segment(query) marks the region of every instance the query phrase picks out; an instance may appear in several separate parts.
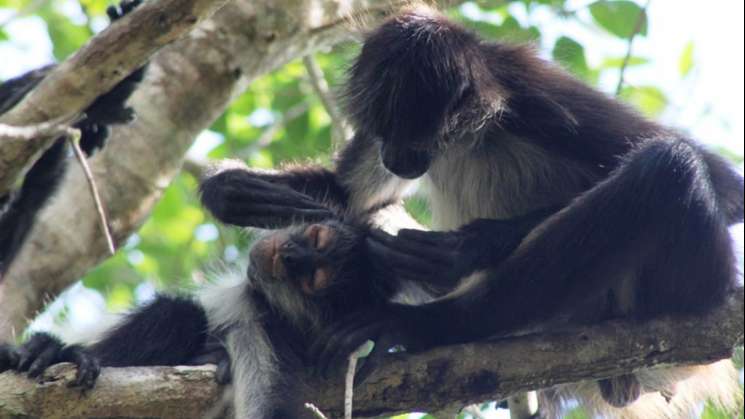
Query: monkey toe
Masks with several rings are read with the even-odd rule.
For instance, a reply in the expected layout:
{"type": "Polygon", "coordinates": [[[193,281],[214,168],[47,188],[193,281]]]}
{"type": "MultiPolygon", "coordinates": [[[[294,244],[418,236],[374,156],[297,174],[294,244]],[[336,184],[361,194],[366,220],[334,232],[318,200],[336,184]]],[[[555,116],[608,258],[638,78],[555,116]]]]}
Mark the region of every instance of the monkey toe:
{"type": "Polygon", "coordinates": [[[45,370],[50,366],[54,364],[57,358],[60,348],[55,346],[50,346],[46,348],[34,358],[27,358],[27,361],[32,361],[29,366],[28,362],[24,364],[28,365],[27,374],[30,378],[39,378],[45,370]]]}
{"type": "Polygon", "coordinates": [[[76,378],[67,385],[73,387],[80,388],[84,390],[89,390],[93,388],[100,374],[101,369],[99,360],[82,347],[77,345],[65,347],[60,356],[62,362],[70,362],[76,365],[77,369],[76,378]]]}
{"type": "Polygon", "coordinates": [[[601,394],[604,400],[613,407],[620,408],[626,407],[636,401],[641,395],[641,385],[637,378],[632,374],[625,375],[599,381],[598,384],[601,394]]]}
{"type": "Polygon", "coordinates": [[[19,361],[20,357],[16,348],[10,345],[0,345],[0,373],[17,368],[19,361]]]}
{"type": "Polygon", "coordinates": [[[19,356],[16,370],[20,372],[27,372],[31,378],[36,377],[45,369],[56,361],[57,356],[64,345],[58,339],[46,333],[36,333],[17,350],[19,356]]]}
{"type": "Polygon", "coordinates": [[[216,382],[220,385],[227,385],[232,382],[231,365],[229,359],[225,359],[220,361],[217,365],[217,369],[215,377],[216,382]]]}

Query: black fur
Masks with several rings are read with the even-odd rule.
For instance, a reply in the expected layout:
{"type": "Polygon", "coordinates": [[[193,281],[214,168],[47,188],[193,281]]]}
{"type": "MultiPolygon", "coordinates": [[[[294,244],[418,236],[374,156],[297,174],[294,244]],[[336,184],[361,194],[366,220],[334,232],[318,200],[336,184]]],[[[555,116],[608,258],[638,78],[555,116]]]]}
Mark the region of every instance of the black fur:
{"type": "MultiPolygon", "coordinates": [[[[483,41],[434,11],[417,7],[391,19],[368,35],[345,90],[347,110],[357,134],[339,155],[334,178],[308,177],[304,188],[319,190],[342,187],[349,212],[358,214],[401,199],[407,179],[427,175],[434,191],[433,212],[451,232],[401,232],[397,238],[378,235],[370,249],[380,262],[407,279],[453,283],[453,278],[481,271],[481,280],[425,306],[391,306],[380,312],[350,317],[319,338],[313,350],[322,366],[335,365],[365,341],[371,338],[417,350],[500,335],[559,318],[559,314],[599,321],[611,314],[644,320],[662,314],[699,313],[722,303],[735,285],[735,259],[727,227],[743,221],[743,179],[728,163],[671,129],[649,121],[624,104],[583,84],[552,64],[539,58],[532,48],[483,41]],[[518,241],[501,229],[499,222],[557,206],[561,209],[536,226],[527,223],[528,239],[518,241]]],[[[273,175],[263,174],[260,179],[289,186],[283,179],[303,176],[300,169],[273,175]]],[[[237,194],[250,196],[251,183],[245,182],[237,194]]],[[[246,213],[240,225],[254,225],[253,214],[246,213]]]]}
{"type": "MultiPolygon", "coordinates": [[[[0,198],[0,257],[0,280],[20,248],[29,232],[37,214],[55,192],[65,172],[68,149],[64,138],[60,138],[32,165],[19,191],[0,198]]],[[[95,100],[84,112],[82,119],[73,125],[81,131],[80,147],[89,157],[97,150],[102,148],[109,135],[109,125],[130,123],[134,118],[134,112],[125,103],[144,76],[145,66],[129,75],[108,92],[95,100]]],[[[3,83],[0,87],[0,114],[5,113],[19,102],[44,79],[55,66],[50,65],[29,72],[3,83]]],[[[111,6],[107,11],[112,22],[122,17],[140,4],[142,0],[124,0],[119,7],[111,6]]]]}
{"type": "Polygon", "coordinates": [[[47,367],[60,362],[72,362],[78,366],[78,376],[72,384],[87,389],[93,387],[101,367],[218,364],[217,381],[228,384],[234,376],[239,380],[234,391],[255,393],[250,398],[262,403],[260,412],[252,411],[251,415],[241,413],[239,405],[237,417],[267,418],[310,418],[314,417],[304,406],[306,369],[310,366],[307,350],[318,334],[321,327],[347,315],[379,309],[387,304],[400,285],[392,282],[393,276],[370,263],[364,243],[370,231],[366,223],[342,223],[330,220],[323,223],[334,231],[333,239],[320,249],[304,234],[309,226],[303,225],[275,233],[285,241],[279,252],[286,270],[286,277],[278,278],[271,272],[264,272],[258,264],[251,263],[245,280],[239,288],[222,289],[219,297],[205,306],[189,298],[160,295],[153,301],[133,311],[117,326],[106,333],[98,342],[87,346],[67,346],[57,339],[45,333],[37,333],[21,346],[0,345],[0,373],[9,370],[24,373],[32,378],[38,377],[47,367]],[[328,266],[333,267],[333,276],[328,287],[310,296],[302,289],[301,280],[312,274],[313,267],[328,266]],[[270,366],[260,365],[265,376],[249,382],[243,381],[262,372],[239,370],[246,367],[239,363],[246,358],[269,359],[270,366]],[[215,314],[226,310],[230,314],[224,319],[215,314]],[[238,360],[231,375],[231,356],[238,360]]]}
{"type": "MultiPolygon", "coordinates": [[[[631,307],[623,314],[643,320],[665,313],[698,313],[722,303],[735,286],[735,259],[727,227],[743,220],[743,178],[721,159],[673,131],[646,120],[622,104],[595,91],[541,59],[526,47],[481,42],[441,16],[413,11],[391,20],[369,36],[351,75],[348,107],[361,134],[377,138],[382,144],[382,162],[390,172],[405,178],[410,176],[412,157],[427,151],[434,162],[459,142],[474,141],[475,155],[483,144],[518,141],[534,144],[549,153],[536,167],[524,167],[514,174],[530,181],[543,174],[534,171],[569,164],[588,181],[573,195],[568,195],[561,211],[540,225],[531,238],[507,259],[497,257],[478,267],[472,254],[489,254],[488,248],[502,243],[502,236],[479,219],[450,234],[450,240],[460,241],[469,230],[474,235],[473,246],[464,245],[454,264],[467,264],[453,270],[466,273],[486,268],[485,277],[478,284],[433,303],[415,307],[397,306],[375,318],[356,318],[342,324],[329,336],[322,336],[315,350],[326,364],[342,358],[367,339],[382,334],[414,351],[438,345],[466,342],[507,333],[553,319],[561,312],[584,306],[623,285],[617,281],[625,271],[633,278],[633,294],[620,303],[631,307]],[[390,120],[414,124],[400,136],[390,120]],[[413,51],[418,65],[391,51],[413,51]],[[390,147],[399,150],[391,161],[385,154],[390,147]],[[445,97],[435,100],[428,92],[435,90],[445,97]],[[411,132],[427,133],[424,140],[411,132]],[[400,76],[409,81],[400,86],[400,76]]],[[[405,233],[376,250],[387,264],[411,265],[411,258],[436,258],[452,246],[446,233],[405,233]],[[418,246],[403,250],[413,234],[419,235],[418,246]]],[[[447,174],[431,173],[436,184],[448,186],[447,174]]],[[[566,179],[546,179],[546,186],[566,186],[566,179]]],[[[514,197],[541,205],[542,195],[514,197]]],[[[416,161],[414,175],[421,175],[433,166],[419,167],[416,161]]],[[[492,188],[498,198],[504,185],[495,181],[492,188]]],[[[495,198],[484,196],[486,213],[495,198]]]]}
{"type": "Polygon", "coordinates": [[[91,347],[91,351],[101,362],[103,366],[132,366],[177,365],[186,364],[193,358],[200,354],[208,340],[208,329],[207,318],[202,307],[190,299],[160,295],[156,300],[129,315],[125,322],[113,330],[106,334],[105,338],[91,347]]]}
{"type": "Polygon", "coordinates": [[[257,172],[253,173],[245,169],[235,169],[231,168],[207,177],[200,186],[202,204],[217,218],[226,223],[241,226],[252,226],[264,228],[282,228],[293,224],[325,220],[334,217],[339,206],[343,206],[345,199],[339,187],[334,183],[332,174],[327,171],[310,169],[278,175],[263,175],[257,172]],[[312,189],[316,184],[331,185],[321,190],[312,189]]]}
{"type": "Polygon", "coordinates": [[[0,345],[0,372],[11,370],[26,373],[32,378],[36,378],[49,366],[63,362],[71,362],[78,366],[77,379],[71,384],[88,389],[93,386],[100,371],[100,366],[122,367],[129,366],[183,365],[192,363],[209,352],[207,319],[203,309],[199,305],[188,299],[168,296],[159,296],[152,302],[134,311],[119,325],[104,336],[99,342],[86,347],[78,345],[65,345],[58,339],[46,333],[36,333],[26,342],[18,348],[8,345],[0,345]]]}
{"type": "Polygon", "coordinates": [[[67,362],[75,364],[78,368],[75,380],[71,382],[72,386],[88,389],[92,388],[100,372],[100,365],[97,358],[93,356],[85,349],[77,345],[66,346],[58,339],[46,333],[36,333],[25,344],[17,348],[9,345],[0,345],[0,373],[10,369],[27,374],[29,378],[39,378],[44,371],[50,366],[58,363],[67,362]]]}

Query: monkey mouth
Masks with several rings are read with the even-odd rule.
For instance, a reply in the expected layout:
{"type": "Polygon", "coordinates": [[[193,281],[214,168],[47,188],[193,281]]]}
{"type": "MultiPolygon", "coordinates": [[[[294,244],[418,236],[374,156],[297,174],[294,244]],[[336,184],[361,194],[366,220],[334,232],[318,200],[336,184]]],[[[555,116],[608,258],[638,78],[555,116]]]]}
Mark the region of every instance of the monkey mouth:
{"type": "Polygon", "coordinates": [[[280,260],[279,243],[278,245],[279,240],[273,239],[271,244],[270,257],[269,257],[271,265],[271,269],[272,277],[276,279],[281,279],[281,264],[280,260]]]}
{"type": "Polygon", "coordinates": [[[284,271],[282,264],[279,249],[280,239],[276,237],[274,238],[265,238],[254,245],[250,252],[250,263],[254,266],[256,271],[261,273],[268,279],[282,279],[284,271]]]}

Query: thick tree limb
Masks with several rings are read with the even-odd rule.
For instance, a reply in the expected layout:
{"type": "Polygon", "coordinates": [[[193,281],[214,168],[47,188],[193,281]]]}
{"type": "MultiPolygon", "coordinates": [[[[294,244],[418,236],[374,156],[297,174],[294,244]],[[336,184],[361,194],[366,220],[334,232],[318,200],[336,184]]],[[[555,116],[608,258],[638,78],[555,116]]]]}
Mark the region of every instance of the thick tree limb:
{"type": "MultiPolygon", "coordinates": [[[[124,18],[114,23],[71,57],[58,66],[30,93],[12,109],[0,117],[0,123],[20,127],[53,121],[57,123],[66,123],[74,118],[101,94],[107,91],[146,61],[157,50],[185,34],[199,22],[224,4],[228,0],[160,0],[147,2],[124,18]]],[[[48,139],[42,138],[35,141],[0,136],[0,195],[11,186],[20,172],[37,151],[49,143],[48,139]]]]}
{"type": "MultiPolygon", "coordinates": [[[[614,322],[587,328],[575,328],[561,332],[503,339],[495,342],[446,347],[421,354],[392,356],[385,366],[355,391],[355,417],[366,417],[412,411],[437,411],[482,401],[503,399],[526,391],[565,383],[606,378],[645,368],[709,363],[730,357],[733,347],[743,343],[743,293],[741,288],[729,304],[702,318],[662,319],[640,325],[627,322],[614,322]]],[[[89,394],[83,397],[65,387],[75,374],[73,368],[52,374],[59,378],[39,386],[11,373],[0,374],[0,416],[51,417],[67,412],[70,416],[117,417],[198,417],[217,397],[217,387],[210,378],[214,369],[196,368],[104,369],[100,384],[89,394]]],[[[308,400],[330,417],[341,417],[343,409],[344,380],[341,376],[333,382],[319,382],[312,386],[319,391],[308,400]]]]}
{"type": "Polygon", "coordinates": [[[94,390],[84,395],[79,390],[67,388],[67,384],[74,379],[76,371],[72,364],[59,364],[47,370],[39,383],[10,373],[0,375],[0,417],[49,418],[172,418],[197,419],[218,399],[218,391],[214,378],[215,367],[211,366],[197,367],[169,367],[104,369],[94,390]]]}
{"type": "MultiPolygon", "coordinates": [[[[349,19],[369,15],[371,23],[404,1],[362,0],[242,0],[229,3],[184,38],[162,49],[152,60],[143,84],[130,101],[139,119],[129,126],[116,128],[106,148],[89,161],[106,208],[115,240],[122,242],[141,225],[164,190],[180,169],[184,154],[198,134],[215,120],[234,96],[245,88],[253,79],[290,61],[349,38],[350,34],[349,19]]],[[[107,247],[83,173],[77,165],[70,165],[58,197],[40,214],[25,244],[0,282],[0,341],[11,339],[52,298],[108,256],[107,247]]],[[[62,93],[66,104],[68,94],[75,97],[71,103],[84,104],[77,87],[70,93],[63,79],[50,78],[50,91],[62,93]]],[[[120,24],[110,28],[122,37],[126,32],[119,26],[132,24],[141,11],[137,10],[120,24]]],[[[44,112],[28,109],[34,117],[54,117],[64,113],[57,107],[44,112]]],[[[110,65],[108,54],[104,61],[90,57],[85,60],[93,67],[110,65]]],[[[34,93],[23,103],[36,104],[39,93],[34,93]]],[[[33,118],[21,115],[13,121],[22,123],[33,118]]],[[[206,0],[192,0],[186,4],[206,4],[206,0]]],[[[0,141],[2,159],[9,155],[0,141]]],[[[0,174],[8,174],[0,162],[0,174]]],[[[105,50],[119,52],[119,47],[105,50]]]]}

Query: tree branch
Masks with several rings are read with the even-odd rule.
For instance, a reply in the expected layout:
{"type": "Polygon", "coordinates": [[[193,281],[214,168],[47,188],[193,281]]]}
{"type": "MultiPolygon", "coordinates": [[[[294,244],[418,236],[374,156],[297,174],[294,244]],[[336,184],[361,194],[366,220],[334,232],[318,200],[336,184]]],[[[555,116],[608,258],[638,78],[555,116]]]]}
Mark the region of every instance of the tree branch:
{"type": "Polygon", "coordinates": [[[327,82],[323,71],[320,65],[311,54],[303,58],[303,62],[314,90],[320,100],[331,120],[334,134],[332,142],[334,149],[338,149],[348,140],[352,137],[353,133],[352,129],[342,114],[341,110],[330,89],[327,82]]]}
{"type": "Polygon", "coordinates": [[[625,56],[619,72],[619,80],[617,85],[615,94],[618,96],[622,93],[625,82],[626,71],[632,57],[634,40],[640,33],[647,18],[647,12],[652,0],[648,0],[640,12],[632,33],[627,40],[627,52],[625,56]]]}
{"type": "MultiPolygon", "coordinates": [[[[371,21],[392,10],[390,1],[364,0],[241,0],[231,2],[201,24],[186,37],[160,50],[151,61],[144,82],[129,102],[139,118],[131,125],[114,127],[111,138],[106,147],[89,161],[106,209],[115,242],[122,242],[141,225],[174,176],[180,171],[184,156],[196,136],[217,118],[233,97],[243,91],[252,80],[295,59],[349,38],[349,16],[371,15],[371,21]]],[[[69,165],[57,196],[39,215],[24,245],[0,282],[0,342],[12,339],[43,306],[90,269],[108,257],[108,249],[83,172],[78,165],[69,165]]],[[[44,120],[81,109],[97,92],[82,91],[85,85],[69,79],[70,65],[81,71],[75,78],[94,75],[111,85],[116,81],[110,73],[118,68],[122,76],[130,69],[136,68],[155,47],[142,41],[143,36],[155,45],[165,42],[166,34],[153,35],[153,31],[171,32],[172,26],[162,27],[149,5],[165,12],[165,5],[178,6],[173,18],[190,25],[191,16],[204,15],[204,10],[195,11],[196,5],[218,4],[215,0],[161,0],[147,3],[97,37],[70,60],[55,71],[62,76],[50,76],[12,112],[10,125],[26,125],[27,120],[44,120]],[[137,18],[143,13],[149,16],[144,22],[137,18]],[[37,102],[42,98],[50,98],[50,104],[37,102]],[[126,67],[117,67],[120,58],[126,67]],[[84,62],[91,68],[79,69],[84,62]],[[97,58],[93,51],[104,54],[97,58]]],[[[14,146],[0,140],[0,177],[9,181],[16,177],[9,172],[17,169],[19,154],[9,151],[14,146]]]]}
{"type": "MultiPolygon", "coordinates": [[[[446,347],[415,355],[391,355],[389,361],[364,384],[356,389],[355,417],[368,417],[414,411],[439,411],[455,404],[463,406],[489,400],[499,400],[527,391],[565,383],[606,378],[632,372],[638,369],[680,365],[703,364],[729,358],[733,347],[743,343],[743,292],[741,288],[728,304],[703,317],[661,319],[642,324],[620,321],[584,328],[572,328],[564,331],[507,338],[493,342],[446,347]]],[[[218,389],[211,378],[215,368],[144,368],[105,369],[96,388],[84,397],[65,386],[75,377],[73,367],[55,367],[51,379],[40,385],[11,373],[0,374],[0,417],[15,415],[34,417],[51,417],[62,412],[71,416],[110,418],[123,416],[136,418],[155,417],[199,417],[218,396],[218,389]]],[[[342,417],[344,401],[344,380],[341,376],[336,380],[312,383],[316,392],[308,400],[330,417],[342,417]]]]}
{"type": "MultiPolygon", "coordinates": [[[[0,116],[0,123],[15,126],[27,126],[52,121],[63,124],[71,121],[101,94],[107,91],[145,62],[154,52],[185,34],[199,22],[224,4],[228,0],[160,0],[147,2],[127,16],[115,22],[71,57],[52,70],[35,89],[11,110],[0,116]]],[[[23,168],[38,150],[49,145],[48,138],[41,138],[36,141],[29,141],[0,137],[0,195],[9,189],[23,168]]]]}

